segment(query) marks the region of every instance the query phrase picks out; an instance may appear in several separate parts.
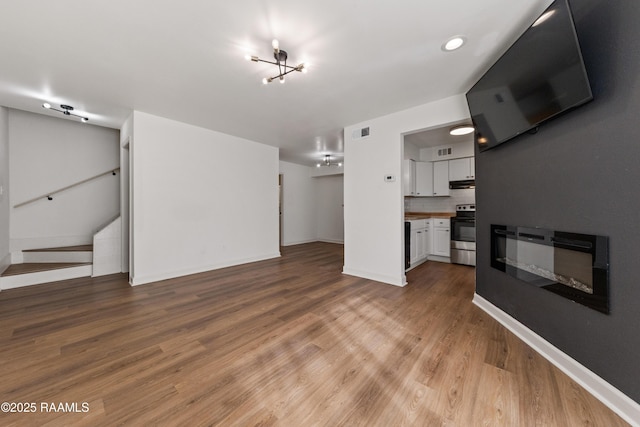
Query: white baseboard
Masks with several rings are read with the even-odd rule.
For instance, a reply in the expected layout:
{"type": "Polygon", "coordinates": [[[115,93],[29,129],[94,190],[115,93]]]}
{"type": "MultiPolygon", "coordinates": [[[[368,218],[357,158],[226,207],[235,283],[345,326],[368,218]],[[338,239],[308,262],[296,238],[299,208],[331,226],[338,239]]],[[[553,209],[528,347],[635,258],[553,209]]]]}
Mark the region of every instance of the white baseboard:
{"type": "Polygon", "coordinates": [[[563,352],[530,329],[476,293],[473,299],[473,303],[492,317],[521,339],[558,368],[583,387],[595,397],[633,426],[640,427],[640,404],[636,402],[581,364],[563,352]]]}
{"type": "Polygon", "coordinates": [[[223,268],[276,258],[281,256],[280,252],[254,257],[227,261],[223,263],[209,265],[195,268],[172,271],[156,274],[142,275],[138,275],[131,277],[129,282],[131,286],[135,286],[191,275],[219,269],[223,268]]]}
{"type": "Polygon", "coordinates": [[[450,257],[447,257],[435,255],[429,255],[428,258],[429,261],[434,261],[446,263],[451,263],[450,257]]]}
{"type": "Polygon", "coordinates": [[[348,275],[359,277],[379,282],[396,286],[403,287],[407,285],[406,278],[404,275],[400,278],[389,276],[381,275],[373,273],[361,271],[345,267],[343,267],[343,274],[348,275]]]}
{"type": "Polygon", "coordinates": [[[319,242],[329,243],[340,244],[344,244],[344,240],[336,239],[318,239],[319,242]]]}
{"type": "Polygon", "coordinates": [[[314,239],[303,240],[295,241],[290,241],[284,242],[283,240],[282,246],[290,246],[302,244],[313,243],[318,241],[318,240],[314,238],[314,239]]]}

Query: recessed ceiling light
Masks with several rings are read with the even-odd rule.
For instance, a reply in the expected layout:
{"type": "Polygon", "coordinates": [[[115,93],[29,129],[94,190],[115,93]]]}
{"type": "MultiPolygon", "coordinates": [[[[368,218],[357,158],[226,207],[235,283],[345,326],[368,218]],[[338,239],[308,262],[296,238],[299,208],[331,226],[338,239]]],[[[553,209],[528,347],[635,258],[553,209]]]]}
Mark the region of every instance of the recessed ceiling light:
{"type": "Polygon", "coordinates": [[[453,51],[458,49],[464,45],[466,41],[466,38],[462,36],[456,36],[451,38],[446,42],[442,45],[442,50],[445,51],[453,51]]]}
{"type": "Polygon", "coordinates": [[[475,130],[473,126],[469,125],[459,125],[461,126],[457,126],[450,129],[450,135],[457,136],[466,135],[471,133],[475,130]]]}

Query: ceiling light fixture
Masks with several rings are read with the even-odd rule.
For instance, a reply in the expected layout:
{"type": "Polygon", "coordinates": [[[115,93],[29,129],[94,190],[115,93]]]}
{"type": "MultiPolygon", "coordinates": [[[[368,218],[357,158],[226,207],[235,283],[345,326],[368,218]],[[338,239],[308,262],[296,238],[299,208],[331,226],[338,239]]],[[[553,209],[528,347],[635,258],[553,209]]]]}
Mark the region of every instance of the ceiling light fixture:
{"type": "Polygon", "coordinates": [[[74,107],[67,105],[63,105],[65,104],[60,105],[60,109],[53,108],[49,103],[46,102],[42,104],[42,108],[53,110],[61,113],[67,116],[72,116],[77,117],[81,119],[81,121],[86,123],[89,119],[86,117],[73,113],[74,107]]]}
{"type": "Polygon", "coordinates": [[[461,126],[456,126],[450,129],[449,133],[454,136],[458,136],[470,134],[470,133],[474,132],[475,128],[473,126],[469,125],[459,125],[461,126]]]}
{"type": "Polygon", "coordinates": [[[555,12],[555,10],[549,10],[538,18],[532,25],[532,27],[535,27],[541,24],[551,17],[555,12]]]}
{"type": "Polygon", "coordinates": [[[318,163],[317,162],[316,167],[326,166],[327,167],[335,166],[340,167],[342,166],[342,162],[334,163],[331,162],[331,157],[328,153],[327,155],[325,155],[322,163],[318,163]]]}
{"type": "Polygon", "coordinates": [[[456,36],[451,38],[446,42],[442,45],[442,50],[447,52],[456,50],[463,46],[466,42],[466,38],[462,36],[456,36]]]}
{"type": "Polygon", "coordinates": [[[267,84],[277,79],[281,83],[285,82],[284,76],[295,71],[306,73],[307,71],[308,65],[304,63],[301,63],[296,66],[287,65],[288,53],[285,51],[280,49],[278,40],[274,39],[272,42],[272,46],[274,51],[273,55],[276,62],[260,59],[258,56],[246,55],[245,59],[255,62],[263,62],[275,65],[278,67],[278,74],[272,77],[267,77],[262,80],[262,84],[267,84]]]}

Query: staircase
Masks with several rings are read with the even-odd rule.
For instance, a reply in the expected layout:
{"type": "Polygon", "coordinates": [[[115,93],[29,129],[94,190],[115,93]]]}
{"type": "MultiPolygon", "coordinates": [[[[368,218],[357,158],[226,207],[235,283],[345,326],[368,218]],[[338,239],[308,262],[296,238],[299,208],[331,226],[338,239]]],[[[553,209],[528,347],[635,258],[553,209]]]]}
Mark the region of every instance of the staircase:
{"type": "Polygon", "coordinates": [[[92,262],[93,258],[93,245],[26,250],[22,251],[23,263],[10,265],[0,276],[0,289],[2,290],[75,278],[92,276],[93,268],[92,262]]]}
{"type": "Polygon", "coordinates": [[[87,245],[39,249],[20,250],[15,258],[19,263],[10,265],[0,276],[0,290],[9,289],[82,277],[94,277],[117,273],[121,272],[121,218],[118,216],[102,227],[93,237],[93,245],[87,245]]]}

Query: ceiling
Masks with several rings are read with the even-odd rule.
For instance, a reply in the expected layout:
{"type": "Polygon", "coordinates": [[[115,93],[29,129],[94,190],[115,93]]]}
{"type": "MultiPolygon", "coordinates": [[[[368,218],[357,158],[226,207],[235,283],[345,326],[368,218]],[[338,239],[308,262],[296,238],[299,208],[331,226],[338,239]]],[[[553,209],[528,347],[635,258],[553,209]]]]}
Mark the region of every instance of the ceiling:
{"type": "Polygon", "coordinates": [[[449,124],[445,126],[433,128],[428,130],[407,134],[405,134],[403,139],[405,143],[410,143],[418,148],[423,148],[460,143],[468,143],[473,141],[473,133],[458,136],[452,135],[450,133],[451,128],[465,124],[470,124],[471,120],[449,124]]]}
{"type": "Polygon", "coordinates": [[[340,157],[343,150],[342,127],[465,92],[518,35],[544,10],[551,0],[514,1],[510,0],[403,0],[395,3],[387,0],[324,0],[238,0],[231,2],[204,0],[126,0],[63,2],[44,0],[5,1],[0,16],[0,105],[60,117],[59,113],[42,109],[41,103],[68,104],[90,119],[89,124],[119,128],[134,109],[279,147],[281,160],[313,166],[324,153],[340,157]],[[268,59],[272,57],[271,39],[277,38],[293,64],[308,62],[310,72],[289,74],[285,84],[262,85],[261,79],[276,74],[274,65],[244,61],[246,53],[268,59]],[[444,52],[440,47],[453,35],[463,35],[468,42],[458,51],[444,52]]]}

